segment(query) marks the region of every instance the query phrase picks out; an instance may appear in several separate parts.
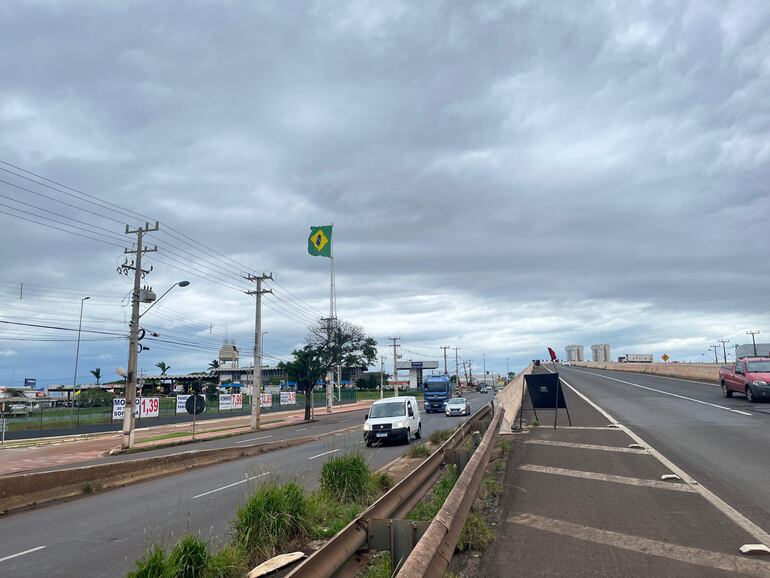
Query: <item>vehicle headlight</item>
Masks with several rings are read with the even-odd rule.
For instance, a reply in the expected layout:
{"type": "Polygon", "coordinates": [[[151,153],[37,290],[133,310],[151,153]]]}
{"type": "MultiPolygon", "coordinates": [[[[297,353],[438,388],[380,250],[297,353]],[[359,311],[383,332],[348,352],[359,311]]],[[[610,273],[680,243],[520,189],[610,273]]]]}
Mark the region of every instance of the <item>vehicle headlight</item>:
{"type": "Polygon", "coordinates": [[[372,426],[370,423],[366,422],[365,421],[364,427],[364,431],[370,431],[372,430],[372,426]]]}
{"type": "Polygon", "coordinates": [[[398,421],[396,421],[393,426],[394,428],[395,429],[406,428],[407,426],[406,422],[402,420],[398,421]]]}
{"type": "Polygon", "coordinates": [[[754,386],[766,386],[768,385],[766,381],[760,380],[756,380],[752,382],[754,386]]]}

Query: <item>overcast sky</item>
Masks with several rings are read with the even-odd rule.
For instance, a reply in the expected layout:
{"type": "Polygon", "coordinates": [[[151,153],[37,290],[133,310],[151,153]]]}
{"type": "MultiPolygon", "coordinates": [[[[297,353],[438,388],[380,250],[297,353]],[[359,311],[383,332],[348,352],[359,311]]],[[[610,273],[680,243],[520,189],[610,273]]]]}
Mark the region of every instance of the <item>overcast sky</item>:
{"type": "MultiPolygon", "coordinates": [[[[205,369],[226,335],[246,350],[253,346],[254,299],[243,294],[239,271],[272,271],[279,284],[265,300],[265,349],[272,364],[302,342],[309,320],[328,312],[329,260],[306,254],[309,226],[333,223],[339,316],[360,324],[384,346],[389,336],[401,336],[404,358],[440,358],[440,345],[457,346],[479,369],[485,352],[488,369],[520,368],[550,345],[561,355],[569,343],[610,343],[614,353],[667,353],[677,360],[714,360],[706,348],[720,337],[746,343],[748,329],[770,333],[768,236],[770,211],[770,5],[766,2],[529,2],[157,1],[129,2],[14,0],[0,3],[0,159],[98,198],[71,196],[9,173],[20,171],[0,163],[0,240],[5,248],[0,261],[0,320],[76,328],[82,296],[86,296],[79,382],[97,365],[108,379],[127,361],[127,343],[114,333],[126,332],[130,283],[115,272],[131,239],[123,230],[141,222],[116,205],[161,221],[161,231],[149,237],[159,248],[146,281],[159,294],[183,278],[192,285],[174,290],[143,319],[143,326],[174,343],[154,343],[140,364],[151,372],[162,359],[176,372],[205,369]],[[73,230],[50,219],[81,227],[98,241],[22,220],[18,216],[73,230]]],[[[72,381],[75,332],[5,324],[0,327],[0,383],[32,377],[51,382],[72,381]]]]}

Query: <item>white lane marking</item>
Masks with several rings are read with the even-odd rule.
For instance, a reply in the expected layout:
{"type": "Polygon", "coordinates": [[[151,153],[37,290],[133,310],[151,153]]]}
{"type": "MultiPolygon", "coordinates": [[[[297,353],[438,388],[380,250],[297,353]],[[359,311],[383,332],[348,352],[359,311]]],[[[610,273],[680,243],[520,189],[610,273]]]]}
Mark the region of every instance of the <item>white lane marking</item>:
{"type": "Polygon", "coordinates": [[[349,419],[340,420],[336,423],[343,423],[351,421],[353,421],[354,418],[347,418],[349,419]]]}
{"type": "MultiPolygon", "coordinates": [[[[618,423],[620,428],[638,443],[643,446],[664,465],[670,470],[678,475],[684,482],[689,484],[702,496],[745,531],[752,535],[760,542],[770,546],[770,535],[757,525],[698,482],[691,476],[654,448],[628,427],[618,423]]],[[[606,411],[572,386],[561,377],[560,381],[568,387],[577,395],[612,422],[618,421],[606,411]]]]}
{"type": "Polygon", "coordinates": [[[590,372],[581,372],[630,385],[639,388],[681,399],[735,413],[747,416],[754,415],[750,413],[724,406],[673,393],[657,389],[627,381],[596,373],[590,372]]]}
{"type": "Polygon", "coordinates": [[[559,447],[595,450],[624,453],[643,454],[647,453],[642,449],[635,449],[626,447],[610,446],[594,444],[589,444],[537,439],[530,439],[525,441],[525,443],[559,447]]]}
{"type": "Polygon", "coordinates": [[[266,476],[270,474],[270,472],[266,472],[252,477],[247,477],[243,480],[214,489],[192,497],[191,499],[196,499],[202,497],[239,485],[261,477],[266,476]]]}
{"type": "Polygon", "coordinates": [[[33,548],[4,557],[0,558],[0,562],[2,562],[18,557],[46,548],[46,546],[39,546],[34,548],[33,548]]]}
{"type": "Polygon", "coordinates": [[[574,538],[580,540],[606,545],[622,549],[700,566],[732,572],[747,576],[765,577],[770,575],[770,566],[768,562],[696,548],[688,547],[638,536],[630,535],[530,514],[518,514],[508,519],[507,522],[521,525],[574,538]]]}
{"type": "Polygon", "coordinates": [[[339,447],[338,449],[331,450],[308,458],[308,460],[316,459],[316,458],[333,453],[340,451],[339,447]]]}
{"type": "Polygon", "coordinates": [[[262,436],[239,441],[236,441],[235,444],[241,444],[268,438],[272,437],[272,435],[264,435],[266,436],[262,436]]]}
{"type": "Polygon", "coordinates": [[[661,481],[615,475],[596,472],[590,472],[545,466],[524,464],[518,467],[519,470],[587,479],[651,488],[695,493],[694,489],[688,485],[682,484],[661,482],[661,481]]]}
{"type": "Polygon", "coordinates": [[[298,432],[305,431],[309,428],[301,428],[296,430],[294,430],[298,432]]]}

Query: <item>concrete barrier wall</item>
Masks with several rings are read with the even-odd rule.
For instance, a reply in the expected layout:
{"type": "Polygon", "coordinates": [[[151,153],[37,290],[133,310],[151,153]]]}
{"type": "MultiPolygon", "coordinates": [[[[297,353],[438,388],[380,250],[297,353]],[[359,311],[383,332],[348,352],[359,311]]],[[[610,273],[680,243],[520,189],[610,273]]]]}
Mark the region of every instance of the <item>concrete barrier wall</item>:
{"type": "Polygon", "coordinates": [[[611,362],[607,363],[589,362],[578,362],[571,365],[589,368],[628,372],[643,373],[702,381],[718,383],[719,379],[719,370],[722,365],[718,364],[692,363],[621,363],[611,362]]]}
{"type": "Polygon", "coordinates": [[[496,395],[495,399],[497,403],[504,411],[500,429],[500,433],[510,433],[512,427],[521,405],[522,395],[524,384],[524,375],[530,373],[532,369],[532,365],[530,365],[518,374],[496,395]]]}

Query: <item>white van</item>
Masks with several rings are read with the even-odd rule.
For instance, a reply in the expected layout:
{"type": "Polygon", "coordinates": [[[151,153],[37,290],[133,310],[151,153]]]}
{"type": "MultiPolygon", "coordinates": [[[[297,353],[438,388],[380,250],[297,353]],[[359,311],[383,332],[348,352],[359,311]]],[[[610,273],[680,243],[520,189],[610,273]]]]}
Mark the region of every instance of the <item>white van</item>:
{"type": "Polygon", "coordinates": [[[416,440],[421,438],[421,423],[419,407],[417,400],[414,396],[403,396],[376,400],[372,405],[365,421],[363,435],[365,444],[368,448],[376,441],[399,440],[409,444],[413,436],[416,440]]]}

